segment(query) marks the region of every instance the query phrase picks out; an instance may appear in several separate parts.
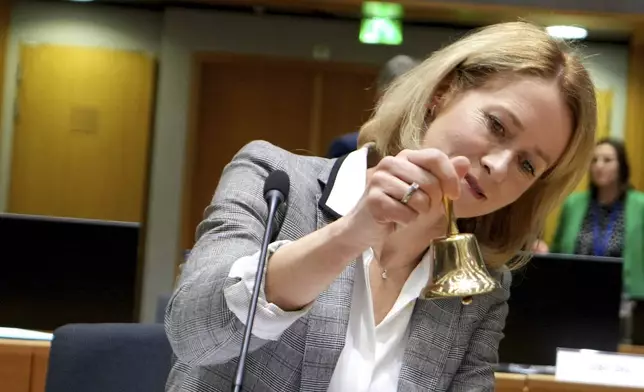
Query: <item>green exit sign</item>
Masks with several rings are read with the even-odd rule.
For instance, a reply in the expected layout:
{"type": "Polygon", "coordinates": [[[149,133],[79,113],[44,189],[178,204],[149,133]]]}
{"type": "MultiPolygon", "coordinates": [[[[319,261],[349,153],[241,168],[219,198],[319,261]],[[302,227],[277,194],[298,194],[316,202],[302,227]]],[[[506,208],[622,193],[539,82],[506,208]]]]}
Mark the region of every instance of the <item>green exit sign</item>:
{"type": "Polygon", "coordinates": [[[362,43],[369,44],[400,45],[403,41],[402,24],[403,9],[402,4],[381,2],[373,2],[369,1],[363,3],[362,9],[363,17],[360,30],[359,39],[362,43]]]}

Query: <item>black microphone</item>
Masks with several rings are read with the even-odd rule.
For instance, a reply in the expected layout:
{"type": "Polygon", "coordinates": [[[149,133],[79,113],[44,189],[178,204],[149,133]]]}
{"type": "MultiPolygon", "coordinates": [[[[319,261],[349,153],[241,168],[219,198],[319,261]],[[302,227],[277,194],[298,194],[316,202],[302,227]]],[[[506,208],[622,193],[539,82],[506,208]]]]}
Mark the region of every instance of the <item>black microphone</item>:
{"type": "Polygon", "coordinates": [[[258,266],[255,278],[255,282],[245,326],[244,334],[233,386],[233,392],[241,392],[243,382],[246,356],[248,352],[260,289],[266,262],[267,250],[268,246],[272,240],[275,214],[278,208],[288,197],[290,185],[290,181],[288,175],[283,171],[277,170],[270,173],[265,181],[264,190],[264,197],[268,205],[268,218],[259,257],[258,266]]]}

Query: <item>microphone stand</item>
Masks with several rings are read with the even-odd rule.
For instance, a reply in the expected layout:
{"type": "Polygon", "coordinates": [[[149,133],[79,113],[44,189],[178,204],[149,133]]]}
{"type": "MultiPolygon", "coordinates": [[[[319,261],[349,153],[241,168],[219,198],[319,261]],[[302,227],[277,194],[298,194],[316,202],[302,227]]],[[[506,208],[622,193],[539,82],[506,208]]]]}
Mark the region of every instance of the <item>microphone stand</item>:
{"type": "Polygon", "coordinates": [[[274,217],[278,207],[284,199],[280,191],[272,190],[267,193],[266,198],[268,202],[268,217],[266,229],[261,248],[252,296],[246,320],[244,334],[233,386],[232,392],[241,392],[242,389],[246,360],[252,333],[252,328],[262,281],[267,257],[267,249],[272,237],[274,217]]]}

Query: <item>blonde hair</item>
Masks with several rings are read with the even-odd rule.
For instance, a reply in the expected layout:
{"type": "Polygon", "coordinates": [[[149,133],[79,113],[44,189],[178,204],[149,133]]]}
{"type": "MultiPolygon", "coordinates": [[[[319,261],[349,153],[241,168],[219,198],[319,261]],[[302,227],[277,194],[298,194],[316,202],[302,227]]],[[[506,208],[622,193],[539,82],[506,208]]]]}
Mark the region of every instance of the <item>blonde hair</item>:
{"type": "Polygon", "coordinates": [[[475,218],[459,219],[458,225],[461,230],[475,234],[489,266],[498,267],[511,261],[511,267],[517,267],[527,262],[529,257],[523,251],[529,250],[543,229],[548,213],[574,189],[587,170],[592,154],[596,124],[596,99],[593,83],[579,56],[575,54],[567,44],[551,37],[540,27],[524,22],[512,22],[493,25],[478,30],[437,52],[411,71],[395,80],[382,97],[371,119],[361,127],[358,144],[372,143],[380,156],[394,155],[406,148],[419,148],[431,120],[428,108],[435,97],[440,96],[441,105],[459,93],[484,86],[499,76],[527,76],[557,81],[573,120],[572,135],[561,158],[515,202],[493,213],[475,218]]]}

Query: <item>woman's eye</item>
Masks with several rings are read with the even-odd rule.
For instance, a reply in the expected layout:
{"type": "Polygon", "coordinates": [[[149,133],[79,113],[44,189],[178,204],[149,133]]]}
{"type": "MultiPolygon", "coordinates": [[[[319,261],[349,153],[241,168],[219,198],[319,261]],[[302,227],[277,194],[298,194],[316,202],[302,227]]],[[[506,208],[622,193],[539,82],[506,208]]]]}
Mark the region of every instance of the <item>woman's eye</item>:
{"type": "Polygon", "coordinates": [[[524,172],[529,174],[533,176],[535,175],[536,171],[534,167],[530,161],[528,160],[522,160],[520,164],[521,164],[521,168],[524,172]]]}
{"type": "Polygon", "coordinates": [[[500,136],[504,136],[505,134],[505,129],[502,123],[496,116],[488,114],[486,114],[486,117],[489,129],[495,134],[500,136]]]}

